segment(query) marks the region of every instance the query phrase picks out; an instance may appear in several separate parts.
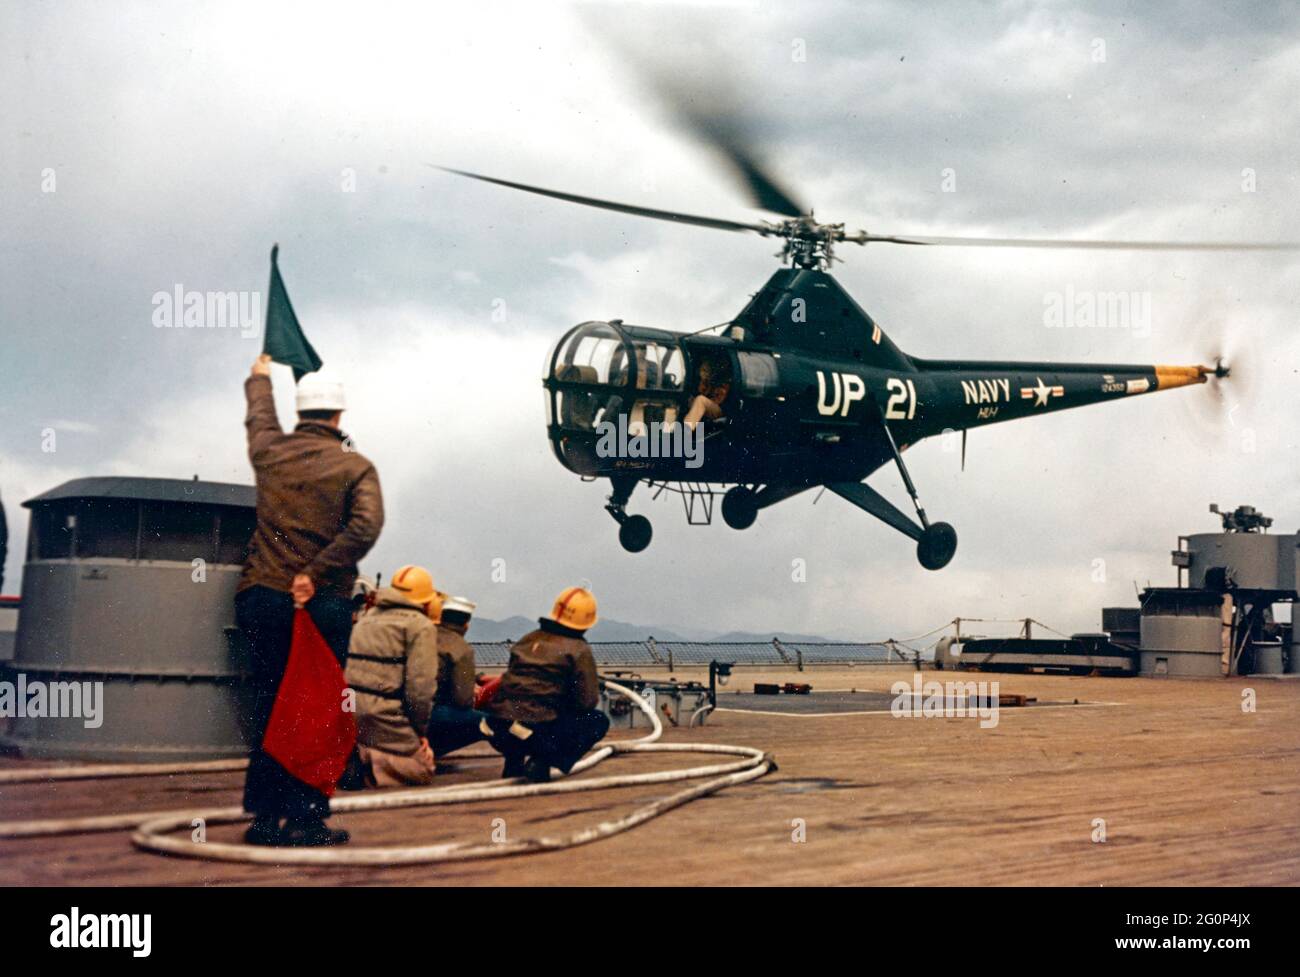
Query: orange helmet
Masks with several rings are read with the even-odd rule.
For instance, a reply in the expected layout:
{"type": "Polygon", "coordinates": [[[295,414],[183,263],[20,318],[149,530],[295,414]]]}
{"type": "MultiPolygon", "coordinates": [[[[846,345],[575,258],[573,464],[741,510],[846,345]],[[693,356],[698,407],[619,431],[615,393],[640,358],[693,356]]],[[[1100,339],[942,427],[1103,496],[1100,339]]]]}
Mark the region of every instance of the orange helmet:
{"type": "Polygon", "coordinates": [[[422,606],[434,601],[438,594],[434,587],[431,575],[427,569],[414,565],[406,565],[397,570],[390,581],[390,586],[412,602],[422,606]]]}
{"type": "Polygon", "coordinates": [[[597,607],[595,598],[587,589],[580,587],[570,587],[558,595],[549,616],[551,620],[565,627],[580,631],[585,631],[594,626],[597,620],[597,607]]]}

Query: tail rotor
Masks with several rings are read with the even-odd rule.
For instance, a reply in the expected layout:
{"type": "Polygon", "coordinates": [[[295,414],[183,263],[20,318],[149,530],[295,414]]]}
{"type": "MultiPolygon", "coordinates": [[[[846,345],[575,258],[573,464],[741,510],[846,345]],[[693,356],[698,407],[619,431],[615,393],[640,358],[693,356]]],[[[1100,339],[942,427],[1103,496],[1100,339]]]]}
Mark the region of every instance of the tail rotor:
{"type": "Polygon", "coordinates": [[[1190,413],[1191,427],[1195,437],[1206,443],[1218,443],[1236,436],[1246,425],[1246,409],[1250,402],[1251,380],[1255,373],[1249,346],[1219,326],[1215,340],[1201,345],[1214,351],[1202,361],[1213,365],[1213,371],[1207,374],[1206,389],[1184,399],[1190,413]]]}

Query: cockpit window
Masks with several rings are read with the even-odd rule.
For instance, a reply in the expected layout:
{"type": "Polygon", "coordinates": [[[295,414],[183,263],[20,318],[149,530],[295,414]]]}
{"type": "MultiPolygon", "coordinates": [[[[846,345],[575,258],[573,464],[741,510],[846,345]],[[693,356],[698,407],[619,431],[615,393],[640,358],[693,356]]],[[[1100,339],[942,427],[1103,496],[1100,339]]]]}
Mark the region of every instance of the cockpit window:
{"type": "Polygon", "coordinates": [[[616,423],[625,416],[629,430],[649,429],[651,423],[674,424],[687,381],[683,350],[666,333],[593,320],[576,327],[552,349],[547,386],[548,423],[559,429],[555,435],[561,438],[580,432],[596,432],[605,422],[616,423]]]}
{"type": "Polygon", "coordinates": [[[766,353],[742,351],[738,353],[743,386],[745,393],[752,396],[764,396],[775,392],[779,386],[779,377],[776,359],[770,354],[766,353]]]}
{"type": "Polygon", "coordinates": [[[638,364],[637,386],[641,389],[658,390],[678,390],[682,389],[684,379],[682,354],[679,348],[652,342],[637,341],[636,352],[638,364]]]}
{"type": "Polygon", "coordinates": [[[612,327],[604,323],[590,323],[576,329],[568,339],[555,363],[555,380],[591,383],[625,383],[627,378],[627,350],[623,339],[612,327]]]}
{"type": "Polygon", "coordinates": [[[594,391],[577,389],[573,390],[559,390],[556,395],[561,425],[570,429],[590,430],[594,427],[596,414],[604,400],[594,391]]]}

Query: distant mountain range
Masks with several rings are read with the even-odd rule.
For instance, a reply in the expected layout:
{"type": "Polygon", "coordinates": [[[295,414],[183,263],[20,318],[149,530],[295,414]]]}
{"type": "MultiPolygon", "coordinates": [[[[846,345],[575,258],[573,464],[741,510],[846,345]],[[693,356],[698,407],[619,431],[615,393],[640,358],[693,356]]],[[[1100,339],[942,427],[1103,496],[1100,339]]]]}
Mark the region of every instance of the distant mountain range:
{"type": "MultiPolygon", "coordinates": [[[[657,626],[639,625],[603,618],[588,632],[587,639],[598,642],[619,641],[645,641],[651,637],[663,642],[707,641],[718,642],[770,642],[774,636],[783,641],[796,642],[823,642],[831,640],[820,636],[790,632],[773,633],[696,631],[685,635],[679,632],[657,626]]],[[[471,641],[488,642],[516,640],[537,627],[537,620],[516,615],[502,620],[479,617],[474,618],[469,634],[471,641]]]]}

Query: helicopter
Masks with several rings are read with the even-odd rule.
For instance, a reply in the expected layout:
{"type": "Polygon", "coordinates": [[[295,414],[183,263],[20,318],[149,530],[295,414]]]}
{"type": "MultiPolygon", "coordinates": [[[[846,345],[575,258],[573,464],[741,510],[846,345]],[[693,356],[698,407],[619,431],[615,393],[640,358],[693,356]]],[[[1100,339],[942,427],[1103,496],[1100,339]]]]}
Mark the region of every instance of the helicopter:
{"type": "Polygon", "coordinates": [[[1224,379],[1231,370],[1220,357],[1212,366],[943,359],[925,359],[904,353],[828,271],[838,245],[956,246],[1171,251],[1279,251],[1300,249],[1298,243],[1127,241],[877,234],[820,221],[772,178],[734,129],[695,126],[731,163],[756,207],[780,216],[774,220],[743,222],[614,202],[439,166],[445,172],[566,202],[693,226],[779,238],[783,263],[732,320],[692,334],[610,320],[581,322],[559,338],[546,362],[547,431],[553,452],[564,467],[588,480],[608,479],[612,488],[605,508],[617,523],[619,543],[631,553],[646,549],[654,532],[647,517],[626,511],[634,489],[644,481],[652,491],[681,494],[688,523],[711,523],[715,496],[720,494],[722,521],[736,530],[753,526],[760,511],[816,487],[834,493],[914,541],[918,562],[928,570],[940,570],[954,558],[958,535],[949,523],[929,520],[903,458],[904,450],[926,438],[960,432],[964,466],[966,432],[971,428],[1224,379]],[[896,466],[916,516],[904,512],[865,482],[870,475],[890,463],[896,466]]]}

